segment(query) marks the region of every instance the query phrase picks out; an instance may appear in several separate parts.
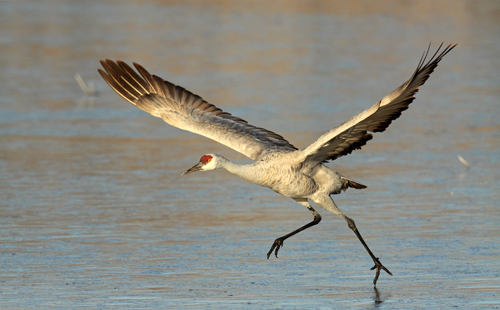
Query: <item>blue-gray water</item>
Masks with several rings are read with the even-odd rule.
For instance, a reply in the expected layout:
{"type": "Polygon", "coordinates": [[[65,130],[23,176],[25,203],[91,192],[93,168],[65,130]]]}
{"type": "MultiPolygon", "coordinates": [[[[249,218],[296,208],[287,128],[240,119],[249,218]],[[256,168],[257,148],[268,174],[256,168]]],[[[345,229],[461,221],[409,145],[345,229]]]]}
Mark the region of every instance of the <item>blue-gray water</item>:
{"type": "Polygon", "coordinates": [[[0,11],[0,309],[63,309],[84,307],[94,309],[194,308],[199,309],[305,309],[500,308],[500,120],[500,5],[495,1],[449,1],[406,2],[282,1],[151,1],[1,1],[0,11]],[[206,100],[256,125],[278,132],[299,148],[305,147],[321,135],[380,99],[408,79],[431,40],[433,51],[441,41],[460,44],[440,64],[409,109],[383,133],[378,134],[364,148],[329,165],[340,172],[370,187],[362,191],[351,190],[333,198],[345,213],[354,218],[367,243],[394,275],[381,274],[376,292],[373,288],[373,263],[343,220],[318,208],[324,221],[286,241],[278,259],[265,257],[274,239],[312,220],[310,212],[292,201],[220,170],[179,177],[204,154],[212,151],[244,163],[249,160],[217,143],[171,127],[125,102],[104,83],[96,71],[102,58],[139,62],[153,73],[202,95],[206,100]],[[77,73],[96,87],[97,95],[85,96],[73,77],[77,73]],[[456,158],[459,154],[471,164],[469,170],[456,158]]]}

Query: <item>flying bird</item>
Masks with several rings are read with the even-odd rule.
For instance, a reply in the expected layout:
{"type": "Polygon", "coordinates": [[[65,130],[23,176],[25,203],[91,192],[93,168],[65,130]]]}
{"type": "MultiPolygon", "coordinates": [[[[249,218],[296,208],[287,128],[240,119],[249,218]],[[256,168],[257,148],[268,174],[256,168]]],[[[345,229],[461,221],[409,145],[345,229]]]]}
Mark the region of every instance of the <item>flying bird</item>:
{"type": "Polygon", "coordinates": [[[393,275],[372,252],[363,239],[353,220],[341,211],[330,196],[350,188],[363,189],[367,187],[326,167],[324,163],[349,154],[365,145],[373,137],[371,133],[383,131],[408,108],[420,86],[424,84],[444,56],[456,46],[451,44],[441,51],[442,43],[433,56],[426,62],[430,47],[423,54],[413,75],[403,84],[374,105],[335,128],[325,133],[305,149],[298,149],[279,134],[263,128],[252,125],[242,119],[224,111],[182,87],[178,86],[150,73],[139,64],[134,63],[137,72],[123,61],[104,60],[100,62],[105,70],[97,69],[104,80],[122,97],[135,106],[175,127],[205,136],[239,152],[253,160],[251,164],[238,164],[218,154],[204,154],[197,164],[187,170],[182,174],[219,169],[224,169],[248,181],[269,188],[283,196],[291,198],[308,209],[313,214],[313,221],[275,240],[267,254],[268,259],[274,251],[276,257],[285,240],[302,231],[321,222],[321,215],[310,205],[309,200],[344,219],[367,251],[375,265],[371,270],[377,270],[373,283],[376,286],[381,270],[393,275]]]}

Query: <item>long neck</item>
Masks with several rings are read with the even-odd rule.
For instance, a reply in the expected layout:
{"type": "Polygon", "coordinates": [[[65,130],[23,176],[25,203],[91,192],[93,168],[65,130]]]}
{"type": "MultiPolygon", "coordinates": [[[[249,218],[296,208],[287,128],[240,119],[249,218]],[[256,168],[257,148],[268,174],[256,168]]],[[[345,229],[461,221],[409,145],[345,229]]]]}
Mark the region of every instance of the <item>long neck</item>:
{"type": "Polygon", "coordinates": [[[223,168],[232,173],[242,178],[251,182],[255,183],[254,178],[255,176],[254,165],[250,164],[245,164],[243,165],[235,163],[221,156],[220,157],[220,168],[223,168]]]}

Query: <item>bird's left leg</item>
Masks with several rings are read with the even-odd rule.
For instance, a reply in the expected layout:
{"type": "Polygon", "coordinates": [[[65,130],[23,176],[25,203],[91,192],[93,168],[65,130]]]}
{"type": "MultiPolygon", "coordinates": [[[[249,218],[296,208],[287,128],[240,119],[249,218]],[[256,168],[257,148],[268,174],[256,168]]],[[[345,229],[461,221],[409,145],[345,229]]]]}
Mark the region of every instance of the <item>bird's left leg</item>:
{"type": "Polygon", "coordinates": [[[313,221],[288,234],[276,239],[273,244],[270,250],[267,254],[267,256],[268,260],[271,254],[272,254],[273,250],[275,250],[275,256],[278,257],[277,255],[279,250],[283,245],[283,242],[288,238],[310,227],[318,224],[321,220],[321,215],[315,210],[311,206],[308,202],[307,199],[294,199],[294,200],[308,208],[312,213],[314,217],[313,221]]]}
{"type": "Polygon", "coordinates": [[[382,269],[392,276],[392,273],[384,266],[380,263],[379,258],[375,256],[365,242],[358,230],[355,224],[354,220],[348,217],[343,214],[339,215],[344,218],[347,222],[350,229],[351,228],[365,248],[366,250],[373,260],[375,264],[376,265],[370,269],[372,270],[377,269],[375,278],[373,282],[375,287],[380,274],[380,270],[382,270],[382,269]]]}
{"type": "Polygon", "coordinates": [[[354,221],[350,218],[343,214],[333,201],[330,196],[325,197],[319,197],[313,201],[323,208],[329,211],[342,217],[348,224],[349,228],[351,228],[358,238],[376,265],[370,269],[372,270],[377,269],[375,278],[373,282],[375,286],[380,274],[380,271],[383,270],[387,272],[388,274],[392,275],[392,273],[384,266],[382,264],[379,260],[379,258],[374,255],[362,237],[357,228],[354,221]]]}

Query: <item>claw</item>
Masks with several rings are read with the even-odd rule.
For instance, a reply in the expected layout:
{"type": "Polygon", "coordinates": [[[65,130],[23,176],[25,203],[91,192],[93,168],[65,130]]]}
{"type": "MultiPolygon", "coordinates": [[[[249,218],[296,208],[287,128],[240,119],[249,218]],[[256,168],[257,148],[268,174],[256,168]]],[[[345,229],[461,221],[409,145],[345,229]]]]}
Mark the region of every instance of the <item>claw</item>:
{"type": "Polygon", "coordinates": [[[377,269],[375,278],[373,282],[375,287],[380,274],[380,270],[382,269],[388,273],[388,274],[392,276],[392,274],[386,267],[381,264],[378,257],[374,260],[375,264],[376,265],[369,270],[372,270],[377,269]]]}
{"type": "Polygon", "coordinates": [[[278,257],[277,255],[280,248],[283,247],[283,243],[284,244],[282,239],[279,238],[275,240],[270,250],[267,254],[267,258],[268,260],[273,251],[275,248],[275,255],[277,259],[278,257]]]}

